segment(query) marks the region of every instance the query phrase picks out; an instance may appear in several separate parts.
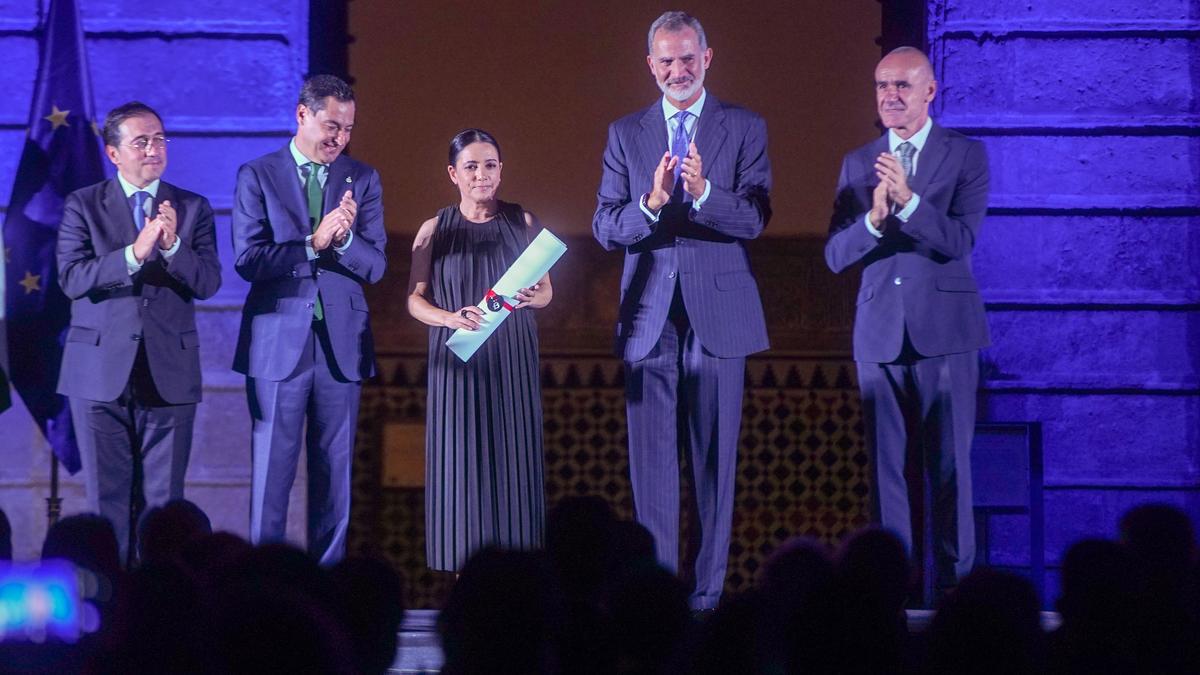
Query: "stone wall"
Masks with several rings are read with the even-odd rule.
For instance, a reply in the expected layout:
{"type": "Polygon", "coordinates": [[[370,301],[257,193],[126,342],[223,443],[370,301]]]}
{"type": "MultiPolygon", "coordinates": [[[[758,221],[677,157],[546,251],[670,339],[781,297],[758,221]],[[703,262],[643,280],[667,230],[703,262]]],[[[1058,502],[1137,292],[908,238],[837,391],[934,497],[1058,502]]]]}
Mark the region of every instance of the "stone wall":
{"type": "Polygon", "coordinates": [[[928,39],[941,89],[933,114],[943,123],[986,141],[992,172],[991,208],[975,250],[974,265],[987,304],[994,346],[985,352],[982,418],[993,421],[1042,422],[1044,444],[1046,553],[1050,574],[1047,597],[1056,594],[1055,568],[1069,544],[1087,536],[1114,536],[1117,519],[1130,505],[1151,500],[1174,503],[1200,518],[1200,38],[1200,6],[1191,0],[1137,3],[1120,0],[936,0],[928,3],[928,39]]]}

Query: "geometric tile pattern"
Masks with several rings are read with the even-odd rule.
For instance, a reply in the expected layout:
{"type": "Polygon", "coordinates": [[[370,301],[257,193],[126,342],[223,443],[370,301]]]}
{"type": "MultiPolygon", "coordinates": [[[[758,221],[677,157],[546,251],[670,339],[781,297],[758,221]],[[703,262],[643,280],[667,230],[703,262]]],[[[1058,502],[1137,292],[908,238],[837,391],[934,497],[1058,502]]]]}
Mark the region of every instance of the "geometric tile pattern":
{"type": "MultiPolygon", "coordinates": [[[[731,594],[749,588],[761,563],[780,542],[794,534],[805,534],[833,544],[868,521],[866,456],[862,440],[860,408],[851,360],[768,356],[749,359],[736,489],[734,523],[726,589],[731,594]]],[[[354,469],[354,496],[349,544],[352,551],[382,553],[402,570],[408,583],[409,607],[439,607],[453,580],[452,575],[430,571],[424,564],[424,490],[382,488],[381,431],[387,421],[423,421],[425,404],[425,355],[387,355],[380,357],[380,375],[363,388],[354,469]]],[[[545,486],[548,509],[567,495],[600,495],[623,517],[632,517],[633,510],[629,484],[621,361],[612,357],[548,355],[541,356],[544,417],[545,486]]]]}

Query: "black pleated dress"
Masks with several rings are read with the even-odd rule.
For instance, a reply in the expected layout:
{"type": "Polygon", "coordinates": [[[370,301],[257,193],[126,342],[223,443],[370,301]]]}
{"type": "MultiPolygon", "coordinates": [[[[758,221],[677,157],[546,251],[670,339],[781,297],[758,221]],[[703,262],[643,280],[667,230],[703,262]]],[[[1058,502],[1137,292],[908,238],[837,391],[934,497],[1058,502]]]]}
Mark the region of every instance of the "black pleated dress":
{"type": "MultiPolygon", "coordinates": [[[[536,324],[532,310],[515,310],[466,364],[444,346],[453,331],[440,326],[430,329],[426,439],[426,517],[427,559],[430,569],[459,571],[471,554],[488,544],[517,549],[540,547],[544,538],[543,435],[536,324]]],[[[496,216],[487,223],[474,223],[464,218],[457,204],[440,209],[431,245],[430,289],[435,306],[450,311],[477,304],[532,240],[520,206],[501,202],[496,216]]]]}

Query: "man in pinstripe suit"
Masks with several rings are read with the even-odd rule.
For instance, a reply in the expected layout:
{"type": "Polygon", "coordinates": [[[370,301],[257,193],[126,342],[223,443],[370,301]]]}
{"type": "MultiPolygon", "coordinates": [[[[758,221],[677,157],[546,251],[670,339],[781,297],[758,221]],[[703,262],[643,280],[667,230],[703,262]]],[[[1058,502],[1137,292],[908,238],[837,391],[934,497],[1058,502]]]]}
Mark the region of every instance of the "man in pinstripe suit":
{"type": "Polygon", "coordinates": [[[631,478],[638,520],[654,534],[659,561],[672,570],[679,569],[679,453],[687,451],[692,473],[698,524],[691,606],[698,611],[715,608],[723,586],[729,547],[746,355],[769,348],[761,302],[743,241],[759,236],[770,217],[769,192],[771,182],[765,124],[760,116],[707,95],[702,83],[713,56],[699,21],[683,12],[667,12],[654,21],[648,33],[648,66],[664,96],[647,107],[610,125],[593,232],[605,249],[625,249],[616,351],[625,361],[631,478]]]}

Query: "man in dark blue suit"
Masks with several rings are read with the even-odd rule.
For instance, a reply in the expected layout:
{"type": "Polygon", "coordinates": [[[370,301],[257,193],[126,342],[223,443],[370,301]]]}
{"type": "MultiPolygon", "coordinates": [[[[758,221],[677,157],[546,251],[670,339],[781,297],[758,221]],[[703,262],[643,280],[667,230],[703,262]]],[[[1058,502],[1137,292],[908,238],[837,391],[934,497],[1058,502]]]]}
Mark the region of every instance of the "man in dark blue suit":
{"type": "Polygon", "coordinates": [[[308,551],[323,564],[331,564],[343,557],[350,510],[350,476],[361,381],[374,373],[373,345],[362,284],[378,282],[387,267],[380,179],[375,169],[342,155],[355,123],[354,93],[347,83],[330,75],[317,75],[304,82],[296,112],[297,132],[288,145],[239,168],[232,221],[236,271],[251,284],[244,309],[233,369],[245,375],[252,426],[252,485],[250,537],[253,542],[281,540],[285,534],[289,492],[295,477],[302,438],[306,438],[308,482],[308,551]]]}
{"type": "Polygon", "coordinates": [[[197,402],[201,400],[201,373],[194,301],[215,295],[221,282],[212,208],[206,198],[160,180],[167,166],[167,140],[160,117],[147,105],[132,101],[108,113],[103,130],[107,156],[117,168],[117,177],[76,191],[67,196],[56,249],[60,286],[73,303],[57,390],[68,397],[85,480],[89,508],[111,520],[125,561],[131,560],[137,495],[150,507],[182,497],[197,402]]]}
{"type": "Polygon", "coordinates": [[[864,263],[854,331],[854,350],[862,396],[865,434],[872,461],[873,516],[885,527],[895,531],[912,551],[912,531],[905,469],[906,449],[910,442],[922,443],[931,487],[935,585],[944,591],[972,569],[975,551],[969,456],[974,428],[979,349],[990,344],[984,310],[971,269],[971,254],[987,205],[989,173],[984,144],[937,125],[927,112],[938,88],[929,61],[918,49],[903,47],[888,54],[875,69],[875,84],[878,112],[888,134],[848,154],[843,161],[826,253],[827,265],[836,273],[860,261],[864,263]]]}
{"type": "Polygon", "coordinates": [[[700,22],[684,12],[667,12],[652,23],[648,35],[648,67],[664,96],[647,107],[610,125],[592,232],[605,249],[625,249],[616,351],[625,361],[631,478],[637,519],[654,534],[658,559],[672,571],[679,568],[679,453],[688,452],[698,516],[698,541],[690,606],[698,610],[715,608],[723,587],[729,549],[746,355],[769,348],[762,307],[743,241],[759,236],[770,217],[769,193],[771,182],[765,123],[759,115],[709,96],[702,84],[713,57],[700,22]]]}

